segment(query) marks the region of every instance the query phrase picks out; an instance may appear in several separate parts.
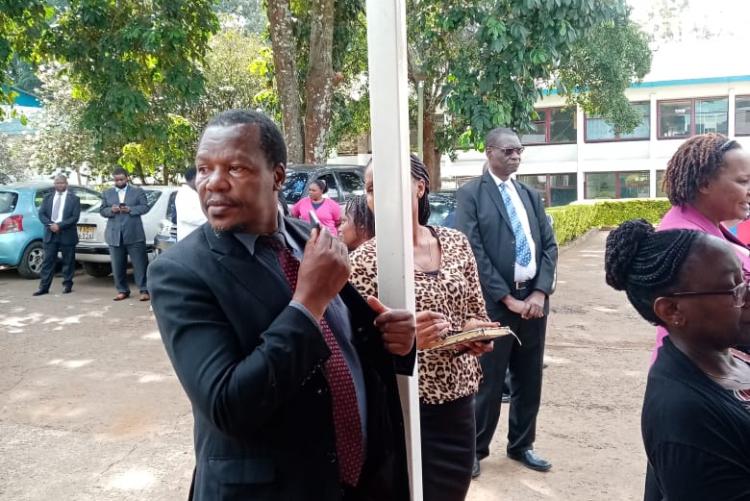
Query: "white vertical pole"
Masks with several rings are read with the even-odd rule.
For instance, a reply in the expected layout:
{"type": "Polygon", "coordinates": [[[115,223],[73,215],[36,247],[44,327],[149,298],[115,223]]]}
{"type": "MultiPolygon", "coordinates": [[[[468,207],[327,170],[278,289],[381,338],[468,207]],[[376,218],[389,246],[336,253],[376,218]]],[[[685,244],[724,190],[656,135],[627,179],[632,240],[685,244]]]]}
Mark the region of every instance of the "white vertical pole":
{"type": "MultiPolygon", "coordinates": [[[[409,165],[409,140],[407,62],[405,0],[367,0],[367,26],[372,149],[373,153],[375,196],[375,213],[377,244],[378,286],[380,299],[389,306],[415,311],[411,201],[411,181],[409,165]]],[[[411,500],[422,501],[422,483],[418,386],[416,367],[412,377],[399,377],[399,388],[405,423],[411,494],[411,500]]]]}

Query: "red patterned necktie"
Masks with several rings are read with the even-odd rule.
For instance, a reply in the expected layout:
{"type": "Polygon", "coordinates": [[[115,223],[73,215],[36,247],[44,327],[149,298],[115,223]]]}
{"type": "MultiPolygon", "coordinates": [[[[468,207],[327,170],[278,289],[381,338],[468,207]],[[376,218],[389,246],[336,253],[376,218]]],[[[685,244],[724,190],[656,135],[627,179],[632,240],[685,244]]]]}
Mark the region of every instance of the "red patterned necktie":
{"type": "MultiPolygon", "coordinates": [[[[331,353],[325,364],[325,375],[330,389],[337,451],[341,482],[356,487],[363,464],[363,443],[360,417],[355,388],[351,373],[332,330],[326,320],[322,318],[319,323],[324,339],[331,353]]],[[[285,276],[292,290],[296,290],[297,278],[300,262],[290,250],[275,238],[269,237],[263,239],[276,253],[285,276]]]]}

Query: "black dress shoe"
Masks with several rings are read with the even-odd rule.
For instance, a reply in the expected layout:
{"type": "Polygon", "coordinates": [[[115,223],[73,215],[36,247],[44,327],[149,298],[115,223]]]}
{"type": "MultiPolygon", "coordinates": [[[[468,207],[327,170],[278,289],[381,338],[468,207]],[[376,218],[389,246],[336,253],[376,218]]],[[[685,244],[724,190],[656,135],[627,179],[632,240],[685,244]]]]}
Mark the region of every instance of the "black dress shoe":
{"type": "Polygon", "coordinates": [[[68,294],[72,292],[72,286],[66,286],[65,288],[64,286],[62,293],[64,294],[68,294]]]}
{"type": "Polygon", "coordinates": [[[474,458],[471,475],[472,478],[477,478],[480,474],[481,473],[480,464],[479,460],[476,458],[474,458]]]}
{"type": "Polygon", "coordinates": [[[552,464],[540,457],[532,450],[527,450],[520,453],[508,453],[508,458],[518,461],[528,468],[536,471],[545,472],[551,469],[552,464]]]}
{"type": "Polygon", "coordinates": [[[48,290],[44,290],[40,289],[33,293],[32,296],[39,296],[43,295],[48,294],[48,290]]]}

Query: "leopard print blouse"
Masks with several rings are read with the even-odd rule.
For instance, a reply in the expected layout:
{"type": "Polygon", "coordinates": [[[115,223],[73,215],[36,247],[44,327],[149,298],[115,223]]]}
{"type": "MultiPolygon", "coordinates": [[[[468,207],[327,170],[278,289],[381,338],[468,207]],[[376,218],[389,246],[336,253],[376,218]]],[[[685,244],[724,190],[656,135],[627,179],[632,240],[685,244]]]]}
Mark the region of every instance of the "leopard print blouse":
{"type": "MultiPolygon", "coordinates": [[[[461,331],[466,322],[472,319],[488,321],[478,275],[477,267],[471,247],[466,237],[458,231],[442,227],[430,228],[438,240],[442,254],[440,268],[435,275],[415,270],[415,289],[416,311],[432,311],[444,314],[450,324],[450,335],[461,331]]],[[[452,349],[440,350],[418,350],[418,357],[420,402],[428,404],[440,404],[476,393],[481,377],[481,368],[476,357],[467,353],[459,355],[452,349]]],[[[376,243],[374,238],[358,247],[350,256],[352,271],[350,282],[365,296],[378,296],[376,252],[376,243]]]]}

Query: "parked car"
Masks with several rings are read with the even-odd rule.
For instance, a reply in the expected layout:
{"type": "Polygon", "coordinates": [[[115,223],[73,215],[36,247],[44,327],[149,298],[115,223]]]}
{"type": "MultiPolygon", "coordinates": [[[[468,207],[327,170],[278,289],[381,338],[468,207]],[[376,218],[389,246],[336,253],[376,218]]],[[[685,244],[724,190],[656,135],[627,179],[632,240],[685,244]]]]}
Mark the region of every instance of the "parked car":
{"type": "Polygon", "coordinates": [[[350,196],[364,194],[364,177],[365,167],[357,165],[291,165],[287,167],[285,184],[282,189],[283,194],[290,207],[307,195],[309,185],[312,181],[321,180],[325,182],[328,188],[327,197],[343,205],[350,196]]]}
{"type": "MultiPolygon", "coordinates": [[[[107,219],[100,215],[101,197],[99,202],[82,213],[78,225],[79,243],[76,247],[76,260],[81,262],[87,274],[96,277],[107,277],[111,272],[111,265],[109,247],[105,240],[105,231],[107,219]]],[[[147,251],[151,260],[154,255],[154,240],[160,229],[162,220],[168,217],[168,208],[178,187],[170,186],[142,186],[146,194],[149,211],[141,216],[145,234],[147,251]]]]}
{"type": "MultiPolygon", "coordinates": [[[[38,210],[45,196],[54,191],[54,185],[50,182],[37,182],[35,183],[19,183],[0,186],[0,269],[16,268],[22,277],[34,279],[39,277],[43,260],[43,245],[44,227],[38,216],[38,210]]],[[[101,194],[95,190],[70,184],[68,188],[81,199],[82,212],[100,203],[101,194]]]]}

